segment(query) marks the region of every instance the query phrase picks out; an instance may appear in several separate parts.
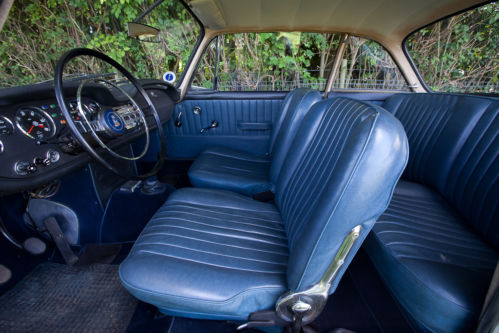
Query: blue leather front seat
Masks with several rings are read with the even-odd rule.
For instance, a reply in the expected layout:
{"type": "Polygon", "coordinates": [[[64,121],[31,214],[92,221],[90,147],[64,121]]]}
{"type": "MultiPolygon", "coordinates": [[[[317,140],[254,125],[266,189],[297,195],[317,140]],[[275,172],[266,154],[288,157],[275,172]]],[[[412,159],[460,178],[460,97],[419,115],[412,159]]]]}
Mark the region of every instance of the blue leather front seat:
{"type": "Polygon", "coordinates": [[[302,88],[291,91],[284,100],[278,120],[274,124],[269,147],[269,156],[256,155],[224,147],[217,147],[209,148],[201,153],[190,168],[188,173],[191,184],[196,187],[216,188],[230,190],[247,195],[251,195],[269,190],[272,182],[276,180],[278,173],[281,168],[288,150],[305,115],[312,105],[321,99],[320,92],[302,88]]]}
{"type": "Polygon", "coordinates": [[[408,135],[410,151],[410,158],[406,169],[394,192],[393,198],[387,210],[379,219],[365,245],[368,253],[387,286],[406,312],[412,323],[421,331],[438,332],[467,332],[474,331],[492,275],[499,257],[498,249],[499,245],[499,103],[497,99],[447,94],[398,94],[388,100],[383,106],[401,120],[408,135]]]}
{"type": "Polygon", "coordinates": [[[174,192],[143,230],[127,258],[120,266],[120,275],[123,285],[140,300],[157,306],[162,313],[199,318],[245,320],[250,313],[273,308],[279,296],[286,291],[300,292],[318,284],[340,249],[343,241],[352,231],[360,229],[358,237],[337,270],[328,292],[332,293],[353,257],[379,216],[386,209],[394,187],[405,166],[408,156],[407,138],[401,124],[392,115],[381,108],[346,98],[337,98],[316,103],[305,117],[290,148],[275,186],[275,203],[263,203],[237,193],[216,189],[186,188],[174,192]]]}

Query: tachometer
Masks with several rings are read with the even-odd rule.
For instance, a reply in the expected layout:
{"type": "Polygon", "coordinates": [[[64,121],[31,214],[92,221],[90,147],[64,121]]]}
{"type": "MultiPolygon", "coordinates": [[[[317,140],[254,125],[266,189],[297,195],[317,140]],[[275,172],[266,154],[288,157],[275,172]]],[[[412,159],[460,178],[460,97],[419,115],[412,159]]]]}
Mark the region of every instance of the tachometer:
{"type": "Polygon", "coordinates": [[[34,107],[24,107],[17,110],[16,117],[16,124],[19,129],[26,135],[31,138],[38,140],[47,140],[51,138],[55,135],[56,129],[55,123],[49,115],[44,111],[38,108],[34,107]]]}
{"type": "Polygon", "coordinates": [[[13,133],[14,129],[13,123],[7,118],[3,116],[0,116],[0,135],[9,135],[13,133]]]}

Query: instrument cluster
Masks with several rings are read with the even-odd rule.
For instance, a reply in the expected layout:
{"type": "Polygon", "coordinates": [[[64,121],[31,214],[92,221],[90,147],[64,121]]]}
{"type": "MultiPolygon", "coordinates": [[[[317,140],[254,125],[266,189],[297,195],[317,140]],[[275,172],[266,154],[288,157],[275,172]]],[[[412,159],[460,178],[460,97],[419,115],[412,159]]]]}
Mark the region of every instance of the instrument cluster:
{"type": "MultiPolygon", "coordinates": [[[[56,144],[60,150],[65,153],[77,152],[79,149],[75,141],[68,136],[69,131],[65,132],[66,124],[66,120],[55,101],[51,103],[43,103],[19,106],[8,114],[0,115],[0,155],[19,155],[15,142],[19,142],[23,137],[33,141],[40,146],[39,153],[26,159],[23,158],[15,160],[13,169],[17,175],[23,176],[35,173],[41,167],[45,167],[51,164],[58,162],[61,155],[58,149],[51,145],[45,145],[48,143],[56,144]]],[[[101,105],[95,101],[87,98],[82,99],[82,108],[87,119],[91,119],[98,114],[101,109],[101,105]]],[[[76,100],[69,100],[68,103],[73,121],[79,127],[84,128],[83,123],[78,110],[76,100]]]]}
{"type": "MultiPolygon", "coordinates": [[[[57,104],[44,104],[40,105],[20,106],[12,119],[7,116],[0,115],[0,138],[4,136],[8,136],[18,131],[28,138],[41,142],[45,142],[53,138],[66,125],[66,121],[63,116],[57,104]]],[[[94,116],[101,110],[101,106],[95,101],[87,99],[81,105],[86,117],[90,119],[94,116]]],[[[81,123],[82,119],[78,110],[77,100],[71,100],[68,104],[70,108],[71,115],[77,126],[83,127],[81,123]]]]}

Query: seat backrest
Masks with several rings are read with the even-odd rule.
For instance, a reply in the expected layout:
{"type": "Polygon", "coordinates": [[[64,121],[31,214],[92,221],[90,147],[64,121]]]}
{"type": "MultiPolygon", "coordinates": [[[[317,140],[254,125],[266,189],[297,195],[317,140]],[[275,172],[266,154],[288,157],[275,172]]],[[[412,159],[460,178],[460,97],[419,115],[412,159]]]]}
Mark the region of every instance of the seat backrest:
{"type": "MultiPolygon", "coordinates": [[[[362,225],[362,230],[359,238],[338,274],[338,281],[378,217],[386,208],[390,200],[393,189],[406,164],[408,156],[407,140],[402,126],[395,117],[380,107],[347,98],[340,98],[324,100],[315,104],[305,117],[288,153],[277,182],[275,202],[281,213],[287,234],[290,253],[287,275],[289,288],[295,291],[303,290],[318,282],[332,261],[344,239],[356,225],[362,225]]],[[[331,292],[336,288],[336,281],[332,287],[331,292]]]]}
{"type": "Polygon", "coordinates": [[[499,170],[499,100],[492,98],[450,94],[413,94],[397,94],[386,101],[384,107],[398,118],[404,126],[409,140],[410,156],[403,178],[433,187],[452,204],[457,211],[493,246],[499,247],[499,176],[497,170],[499,170]]]}
{"type": "Polygon", "coordinates": [[[310,109],[312,105],[321,100],[321,94],[317,91],[303,88],[299,88],[288,93],[282,105],[278,120],[274,124],[270,140],[269,152],[271,157],[270,173],[269,178],[272,184],[276,181],[281,168],[289,148],[304,117],[310,109]]]}

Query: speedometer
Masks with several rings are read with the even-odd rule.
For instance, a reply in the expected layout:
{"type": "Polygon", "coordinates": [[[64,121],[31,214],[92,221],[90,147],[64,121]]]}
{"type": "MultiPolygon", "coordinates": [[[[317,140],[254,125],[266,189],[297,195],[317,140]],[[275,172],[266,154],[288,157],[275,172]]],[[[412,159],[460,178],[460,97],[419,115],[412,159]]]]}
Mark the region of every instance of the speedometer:
{"type": "Polygon", "coordinates": [[[44,111],[38,108],[34,107],[24,107],[17,110],[16,117],[16,125],[24,134],[33,139],[40,140],[47,140],[51,138],[55,135],[56,129],[55,124],[51,117],[44,111]]]}

